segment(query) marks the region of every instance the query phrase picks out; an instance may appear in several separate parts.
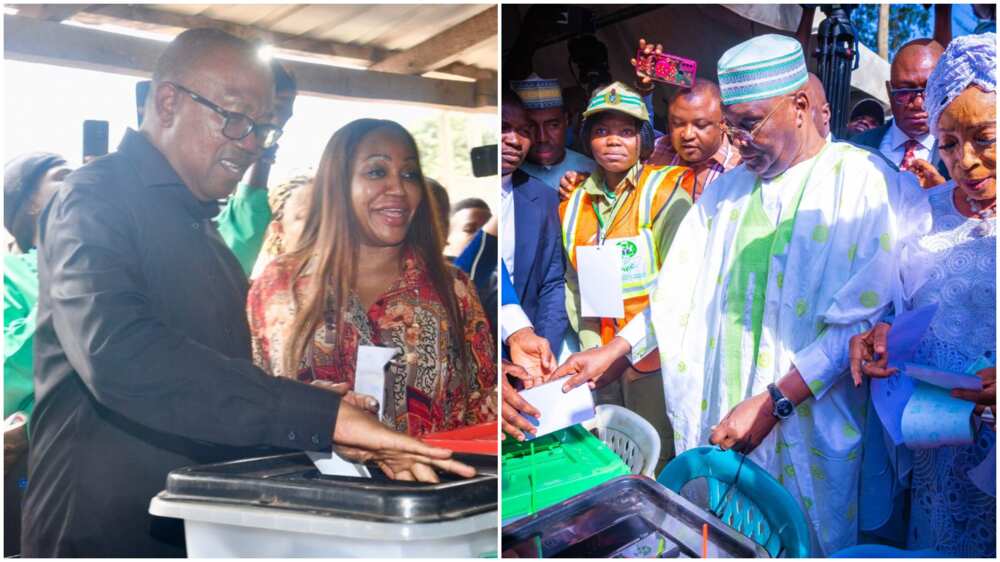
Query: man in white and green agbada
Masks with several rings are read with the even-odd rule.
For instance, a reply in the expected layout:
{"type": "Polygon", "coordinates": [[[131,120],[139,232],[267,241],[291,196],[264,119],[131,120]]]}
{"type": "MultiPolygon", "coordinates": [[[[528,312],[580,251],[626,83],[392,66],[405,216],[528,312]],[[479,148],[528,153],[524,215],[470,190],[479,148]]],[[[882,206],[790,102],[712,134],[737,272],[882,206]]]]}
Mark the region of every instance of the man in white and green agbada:
{"type": "Polygon", "coordinates": [[[665,261],[647,313],[638,316],[607,346],[572,356],[554,375],[576,372],[563,388],[598,379],[612,360],[631,349],[646,347],[644,329],[632,329],[632,324],[653,323],[660,355],[666,402],[677,452],[711,444],[744,452],[778,479],[799,502],[811,525],[813,555],[826,556],[857,542],[858,483],[867,389],[855,388],[847,371],[849,337],[870,327],[899,293],[895,272],[901,232],[889,201],[913,201],[901,194],[919,191],[911,175],[894,172],[883,160],[847,143],[828,142],[818,134],[811,118],[805,61],[798,41],[782,36],[765,34],[729,49],[718,63],[727,133],[741,155],[743,164],[719,178],[684,218],[665,261]]]}

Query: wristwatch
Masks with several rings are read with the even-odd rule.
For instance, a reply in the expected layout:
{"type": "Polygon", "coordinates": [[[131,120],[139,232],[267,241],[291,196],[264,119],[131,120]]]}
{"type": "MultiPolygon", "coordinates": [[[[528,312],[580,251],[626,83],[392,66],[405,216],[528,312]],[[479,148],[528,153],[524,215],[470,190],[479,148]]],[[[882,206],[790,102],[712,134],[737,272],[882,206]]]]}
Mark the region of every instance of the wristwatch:
{"type": "Polygon", "coordinates": [[[784,420],[790,417],[794,412],[794,404],[783,395],[776,385],[772,383],[766,386],[774,405],[772,414],[780,420],[784,420]]]}

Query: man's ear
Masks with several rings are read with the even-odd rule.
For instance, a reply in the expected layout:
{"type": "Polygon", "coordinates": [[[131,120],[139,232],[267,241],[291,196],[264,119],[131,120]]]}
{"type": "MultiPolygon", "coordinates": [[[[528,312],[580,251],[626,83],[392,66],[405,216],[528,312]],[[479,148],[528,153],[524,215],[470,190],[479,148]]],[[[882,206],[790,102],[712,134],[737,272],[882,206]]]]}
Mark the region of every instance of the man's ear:
{"type": "Polygon", "coordinates": [[[801,127],[807,117],[805,116],[811,116],[811,100],[809,100],[808,95],[805,90],[800,90],[794,94],[793,102],[796,108],[799,112],[796,118],[796,126],[801,127]]]}
{"type": "Polygon", "coordinates": [[[804,111],[810,111],[813,104],[813,100],[809,99],[808,93],[804,90],[800,90],[794,94],[794,99],[793,101],[797,108],[804,111]]]}
{"type": "Polygon", "coordinates": [[[156,88],[154,94],[154,110],[161,125],[165,127],[171,127],[175,120],[180,99],[179,96],[179,90],[175,87],[167,83],[160,83],[156,88]]]}
{"type": "Polygon", "coordinates": [[[886,93],[891,105],[892,103],[892,96],[891,92],[892,88],[889,80],[885,81],[886,93]]]}

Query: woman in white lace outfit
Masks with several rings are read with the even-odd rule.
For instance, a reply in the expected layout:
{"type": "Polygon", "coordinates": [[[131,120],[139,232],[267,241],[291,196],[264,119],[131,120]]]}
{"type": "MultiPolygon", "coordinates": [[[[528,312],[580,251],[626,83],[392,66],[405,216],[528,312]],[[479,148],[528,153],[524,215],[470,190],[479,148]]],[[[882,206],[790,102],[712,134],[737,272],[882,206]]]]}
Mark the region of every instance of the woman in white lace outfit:
{"type": "MultiPolygon", "coordinates": [[[[936,303],[940,306],[912,361],[951,372],[976,372],[983,382],[984,391],[953,391],[953,396],[975,402],[973,444],[913,450],[906,546],[910,550],[931,549],[950,556],[994,558],[996,553],[996,517],[995,480],[970,477],[969,473],[990,458],[995,467],[995,430],[990,413],[996,410],[995,374],[996,354],[996,186],[996,36],[992,33],[958,38],[951,43],[927,83],[926,96],[930,127],[938,140],[940,154],[953,180],[928,192],[933,227],[919,242],[920,251],[902,266],[901,277],[910,290],[909,309],[936,303]]],[[[884,377],[886,358],[873,362],[876,347],[883,349],[887,324],[882,324],[852,339],[852,371],[884,377]]]]}

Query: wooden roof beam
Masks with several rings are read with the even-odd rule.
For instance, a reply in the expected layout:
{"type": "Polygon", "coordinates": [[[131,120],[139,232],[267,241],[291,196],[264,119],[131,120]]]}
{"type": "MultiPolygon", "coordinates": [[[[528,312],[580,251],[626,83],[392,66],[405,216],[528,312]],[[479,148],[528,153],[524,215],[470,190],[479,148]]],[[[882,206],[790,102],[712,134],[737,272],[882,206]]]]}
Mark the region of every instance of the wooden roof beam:
{"type": "MultiPolygon", "coordinates": [[[[146,78],[150,76],[157,60],[167,44],[160,41],[13,15],[4,15],[4,51],[7,59],[110,72],[146,78]]],[[[296,77],[300,92],[309,95],[430,104],[440,106],[469,109],[496,107],[496,80],[481,79],[474,83],[336,67],[295,61],[282,61],[296,77]]]]}
{"type": "Polygon", "coordinates": [[[72,17],[89,6],[86,4],[14,4],[7,6],[17,9],[19,16],[30,17],[48,21],[59,22],[72,17]]]}
{"type": "MultiPolygon", "coordinates": [[[[387,51],[383,49],[333,41],[316,39],[286,33],[271,31],[261,27],[243,25],[204,16],[180,14],[153,9],[139,5],[111,4],[113,5],[91,5],[84,10],[86,14],[108,18],[186,29],[205,27],[219,29],[245,39],[257,39],[265,41],[276,48],[301,51],[308,53],[358,60],[366,62],[377,61],[386,56],[387,51]]],[[[87,24],[88,18],[82,13],[77,19],[87,24]]]]}
{"type": "Polygon", "coordinates": [[[435,72],[450,74],[476,80],[485,79],[496,79],[496,73],[491,70],[481,68],[456,62],[434,69],[435,72]]]}
{"type": "Polygon", "coordinates": [[[450,28],[410,48],[391,55],[369,67],[371,70],[410,74],[419,74],[432,70],[446,60],[459,54],[472,46],[497,36],[498,7],[494,6],[489,9],[450,28]]]}

